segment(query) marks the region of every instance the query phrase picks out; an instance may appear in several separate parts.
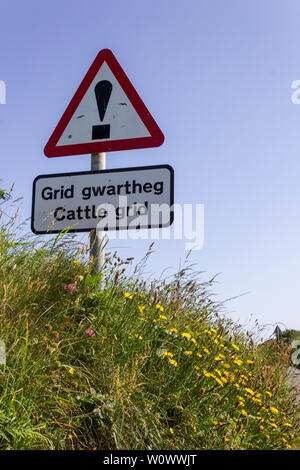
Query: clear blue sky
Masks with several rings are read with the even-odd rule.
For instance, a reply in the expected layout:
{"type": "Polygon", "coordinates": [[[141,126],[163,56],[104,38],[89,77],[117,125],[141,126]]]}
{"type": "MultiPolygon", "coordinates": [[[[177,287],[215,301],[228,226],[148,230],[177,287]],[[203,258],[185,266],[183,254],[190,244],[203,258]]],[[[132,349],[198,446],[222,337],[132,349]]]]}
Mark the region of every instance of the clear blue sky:
{"type": "MultiPolygon", "coordinates": [[[[37,175],[90,169],[90,155],[47,159],[43,153],[44,146],[99,49],[108,48],[112,50],[165,135],[165,143],[159,148],[107,153],[107,168],[116,168],[156,164],[171,164],[175,171],[175,201],[179,203],[203,203],[205,207],[205,243],[202,250],[194,252],[192,259],[200,270],[206,271],[205,278],[221,271],[215,290],[219,299],[250,292],[227,305],[232,317],[246,323],[251,314],[262,324],[282,322],[288,327],[300,329],[299,300],[300,256],[300,221],[299,212],[300,190],[300,107],[291,103],[291,82],[300,78],[299,29],[300,4],[298,0],[161,0],[111,0],[107,2],[96,0],[54,0],[50,2],[6,0],[1,2],[0,21],[0,79],[7,83],[7,105],[0,105],[0,135],[1,177],[6,188],[15,181],[16,195],[24,195],[23,216],[30,217],[32,182],[37,175]]],[[[157,241],[156,251],[149,263],[149,271],[157,276],[167,267],[174,271],[185,256],[184,241],[157,241]]],[[[111,241],[111,247],[120,246],[120,255],[141,258],[148,246],[148,241],[111,241]]]]}

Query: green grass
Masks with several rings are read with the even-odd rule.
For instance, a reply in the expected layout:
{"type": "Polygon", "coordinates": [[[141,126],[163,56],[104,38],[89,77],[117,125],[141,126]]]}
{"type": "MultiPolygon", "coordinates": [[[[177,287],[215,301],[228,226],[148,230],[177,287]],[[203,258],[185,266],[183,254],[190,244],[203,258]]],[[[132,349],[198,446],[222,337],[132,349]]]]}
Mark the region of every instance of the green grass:
{"type": "Polygon", "coordinates": [[[108,256],[104,276],[105,290],[99,291],[100,274],[92,275],[92,265],[86,261],[86,248],[67,235],[61,235],[41,246],[39,239],[27,239],[17,235],[12,225],[2,225],[0,235],[0,336],[7,346],[7,364],[0,366],[0,449],[278,449],[295,448],[299,435],[296,406],[284,379],[289,353],[285,348],[269,349],[257,347],[255,341],[222,315],[211,294],[213,280],[201,282],[197,273],[186,267],[169,281],[146,282],[142,276],[143,267],[151,250],[129,278],[124,269],[132,260],[121,261],[116,253],[108,256]]]}

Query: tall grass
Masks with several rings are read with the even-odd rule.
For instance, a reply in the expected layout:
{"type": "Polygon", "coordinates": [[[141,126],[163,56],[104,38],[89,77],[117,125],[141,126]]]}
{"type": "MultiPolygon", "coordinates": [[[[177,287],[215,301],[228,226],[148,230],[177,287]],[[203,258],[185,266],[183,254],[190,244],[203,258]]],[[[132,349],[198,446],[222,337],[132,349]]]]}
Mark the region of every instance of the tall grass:
{"type": "Polygon", "coordinates": [[[13,221],[0,227],[0,336],[7,348],[7,364],[0,366],[0,449],[293,449],[299,437],[296,403],[285,382],[285,374],[289,353],[287,349],[267,349],[258,347],[252,338],[221,314],[219,305],[213,301],[212,291],[214,280],[203,282],[190,266],[184,266],[172,279],[148,282],[142,276],[151,248],[129,277],[126,270],[132,259],[122,261],[116,253],[108,254],[104,273],[93,274],[92,265],[87,258],[87,249],[66,232],[47,242],[17,234],[13,221]],[[99,291],[99,277],[104,276],[105,290],[99,291]]]}

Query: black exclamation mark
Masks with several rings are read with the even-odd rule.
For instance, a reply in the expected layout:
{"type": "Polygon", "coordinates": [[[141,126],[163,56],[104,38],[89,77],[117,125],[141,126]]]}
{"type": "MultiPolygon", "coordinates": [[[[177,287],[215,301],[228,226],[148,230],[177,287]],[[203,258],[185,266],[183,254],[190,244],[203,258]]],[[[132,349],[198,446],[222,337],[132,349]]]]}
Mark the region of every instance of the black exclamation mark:
{"type": "MultiPolygon", "coordinates": [[[[95,87],[95,93],[97,104],[100,120],[102,122],[104,118],[110,97],[112,90],[112,84],[108,81],[104,80],[97,83],[95,87]]],[[[97,125],[93,126],[92,131],[92,140],[101,139],[106,139],[110,138],[110,124],[106,125],[97,125]]]]}

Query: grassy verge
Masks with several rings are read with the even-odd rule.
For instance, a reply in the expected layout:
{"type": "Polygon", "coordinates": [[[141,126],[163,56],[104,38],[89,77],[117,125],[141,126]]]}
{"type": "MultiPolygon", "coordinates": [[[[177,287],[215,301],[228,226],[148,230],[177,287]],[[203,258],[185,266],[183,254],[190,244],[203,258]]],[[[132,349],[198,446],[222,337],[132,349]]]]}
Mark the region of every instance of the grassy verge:
{"type": "Polygon", "coordinates": [[[105,291],[98,292],[99,276],[91,274],[91,266],[85,260],[85,247],[74,246],[67,237],[59,237],[42,247],[17,237],[9,226],[2,225],[0,237],[0,336],[7,346],[7,363],[0,367],[0,449],[290,449],[295,447],[299,435],[295,402],[285,383],[284,377],[289,353],[283,348],[269,350],[257,347],[250,335],[244,334],[230,322],[220,316],[217,307],[211,299],[210,289],[213,281],[202,282],[188,269],[183,269],[170,281],[146,283],[141,276],[142,266],[138,266],[131,278],[126,277],[123,263],[115,253],[108,257],[105,274],[105,291]]]}

